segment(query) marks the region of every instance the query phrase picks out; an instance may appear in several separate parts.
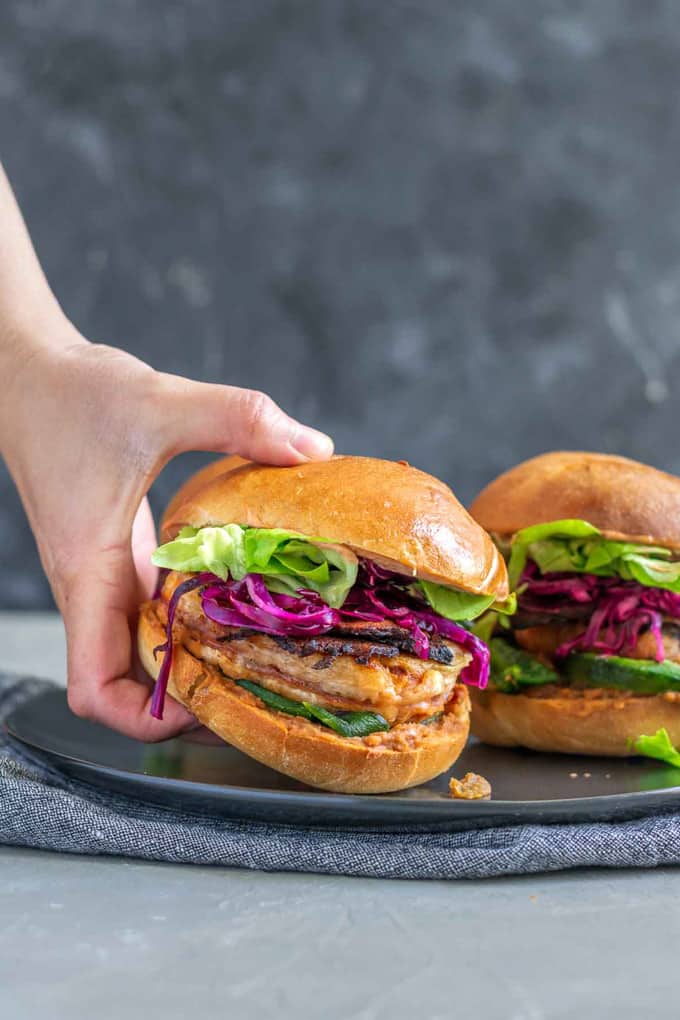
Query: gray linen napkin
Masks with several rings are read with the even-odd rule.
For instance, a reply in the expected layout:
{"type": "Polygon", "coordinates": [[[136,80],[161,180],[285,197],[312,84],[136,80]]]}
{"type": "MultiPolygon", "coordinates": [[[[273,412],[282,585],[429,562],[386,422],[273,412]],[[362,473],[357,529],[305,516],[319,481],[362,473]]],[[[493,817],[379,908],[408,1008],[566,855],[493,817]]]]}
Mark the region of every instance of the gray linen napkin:
{"type": "Polygon", "coordinates": [[[648,867],[680,863],[680,814],[653,816],[628,822],[513,826],[448,833],[388,833],[330,829],[311,829],[216,819],[161,809],[116,795],[108,795],[72,781],[30,760],[7,743],[1,724],[13,708],[48,688],[50,682],[0,673],[0,843],[74,853],[115,855],[166,861],[218,865],[275,871],[293,871],[398,878],[474,878],[549,871],[581,866],[648,867]]]}

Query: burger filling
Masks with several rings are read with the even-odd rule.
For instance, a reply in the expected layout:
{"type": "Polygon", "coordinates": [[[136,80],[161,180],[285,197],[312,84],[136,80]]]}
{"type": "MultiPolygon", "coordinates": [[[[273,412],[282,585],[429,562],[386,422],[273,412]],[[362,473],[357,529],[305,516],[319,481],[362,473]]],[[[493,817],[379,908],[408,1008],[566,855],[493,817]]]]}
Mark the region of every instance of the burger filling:
{"type": "MultiPolygon", "coordinates": [[[[515,535],[508,551],[510,583],[517,592],[517,609],[490,641],[491,657],[490,684],[507,695],[520,693],[533,697],[620,697],[622,692],[638,696],[663,695],[674,699],[680,695],[680,562],[671,550],[661,547],[608,539],[597,529],[583,520],[561,520],[525,529],[515,535]]],[[[486,621],[478,631],[489,633],[486,621]]]]}
{"type": "Polygon", "coordinates": [[[166,630],[167,641],[154,652],[164,656],[152,703],[152,713],[160,718],[172,659],[173,643],[181,642],[192,654],[218,667],[225,677],[257,696],[266,708],[303,717],[348,736],[362,736],[402,724],[428,724],[440,717],[452,702],[457,681],[483,687],[488,679],[489,649],[463,624],[493,606],[501,612],[509,607],[496,605],[492,596],[479,596],[398,574],[368,560],[359,560],[347,547],[277,529],[256,529],[230,525],[199,529],[185,528],[174,541],[158,548],[152,560],[164,570],[155,609],[166,630]]]}

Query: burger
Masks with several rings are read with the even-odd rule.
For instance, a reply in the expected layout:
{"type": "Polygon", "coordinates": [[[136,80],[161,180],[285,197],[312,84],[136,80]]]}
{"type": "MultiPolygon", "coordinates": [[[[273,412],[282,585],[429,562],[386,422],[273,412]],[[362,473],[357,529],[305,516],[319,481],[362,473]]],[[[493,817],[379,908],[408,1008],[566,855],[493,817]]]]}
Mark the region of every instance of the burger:
{"type": "Polygon", "coordinates": [[[157,597],[141,606],[137,641],[143,665],[155,681],[151,713],[161,718],[166,694],[178,700],[205,726],[253,758],[308,785],[341,792],[372,793],[392,791],[423,783],[449,768],[461,752],[469,732],[469,687],[487,683],[489,651],[465,624],[491,608],[507,608],[508,585],[505,565],[495,546],[442,482],[404,463],[357,457],[339,457],[292,467],[265,467],[235,457],[218,462],[191,479],[172,501],[162,523],[162,541],[152,560],[162,570],[157,597]]]}
{"type": "Polygon", "coordinates": [[[471,514],[492,536],[507,558],[510,583],[517,593],[516,612],[504,619],[488,614],[477,630],[491,640],[491,681],[486,691],[473,692],[473,732],[486,743],[568,753],[623,756],[643,753],[680,764],[672,746],[680,741],[680,479],[624,457],[582,452],[554,452],[531,459],[507,471],[485,488],[471,505],[471,514]]]}

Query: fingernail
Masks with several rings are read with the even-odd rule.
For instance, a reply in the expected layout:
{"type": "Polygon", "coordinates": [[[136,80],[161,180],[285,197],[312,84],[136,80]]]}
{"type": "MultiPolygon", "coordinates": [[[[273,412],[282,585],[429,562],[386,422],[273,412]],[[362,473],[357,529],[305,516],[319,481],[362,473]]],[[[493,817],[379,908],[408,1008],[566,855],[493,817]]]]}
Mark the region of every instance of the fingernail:
{"type": "Polygon", "coordinates": [[[291,444],[296,451],[306,458],[312,460],[321,460],[330,458],[333,452],[334,446],[332,439],[328,436],[316,430],[308,428],[301,428],[293,438],[291,444]]]}

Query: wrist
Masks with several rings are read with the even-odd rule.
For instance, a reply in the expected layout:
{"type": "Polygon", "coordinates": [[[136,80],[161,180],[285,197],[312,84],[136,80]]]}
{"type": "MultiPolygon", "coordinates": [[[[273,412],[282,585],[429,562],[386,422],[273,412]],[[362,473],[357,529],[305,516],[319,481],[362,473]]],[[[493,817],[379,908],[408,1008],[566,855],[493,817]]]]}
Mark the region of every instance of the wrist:
{"type": "Polygon", "coordinates": [[[8,371],[18,368],[25,359],[73,345],[74,337],[80,337],[83,343],[86,342],[68,319],[54,298],[40,303],[38,307],[34,307],[13,314],[5,307],[0,306],[0,366],[8,371]]]}
{"type": "Polygon", "coordinates": [[[28,407],[36,395],[36,382],[47,374],[49,366],[53,366],[66,354],[78,346],[89,346],[88,342],[58,308],[34,317],[32,323],[2,322],[0,330],[0,378],[2,382],[2,398],[0,402],[0,455],[8,460],[7,446],[15,434],[17,425],[25,416],[19,412],[28,407]]]}

